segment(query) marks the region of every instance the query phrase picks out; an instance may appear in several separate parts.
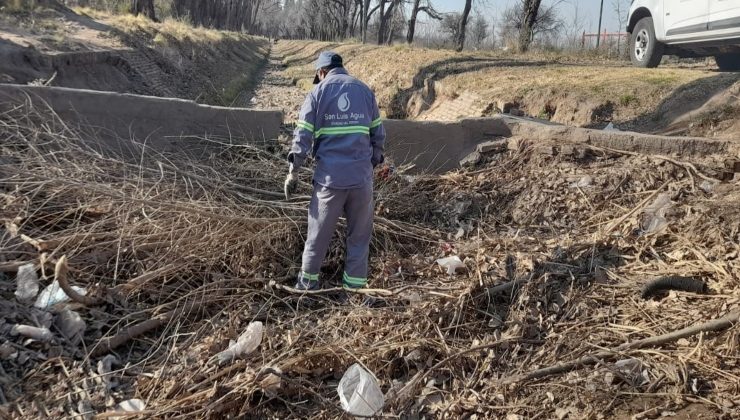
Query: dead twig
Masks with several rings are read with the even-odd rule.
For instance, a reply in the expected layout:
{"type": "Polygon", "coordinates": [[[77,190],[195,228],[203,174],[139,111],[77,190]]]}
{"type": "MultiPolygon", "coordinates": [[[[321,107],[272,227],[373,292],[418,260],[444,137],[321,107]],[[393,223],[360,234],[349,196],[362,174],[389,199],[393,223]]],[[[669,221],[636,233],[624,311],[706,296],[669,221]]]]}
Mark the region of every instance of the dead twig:
{"type": "Polygon", "coordinates": [[[274,281],[270,281],[267,287],[280,290],[293,294],[310,295],[319,295],[339,292],[343,291],[351,293],[366,295],[392,296],[397,293],[394,291],[383,289],[377,289],[349,288],[339,287],[316,290],[301,290],[280,284],[274,281]]]}
{"type": "Polygon", "coordinates": [[[84,305],[93,306],[102,303],[102,299],[80,294],[74,289],[70,285],[67,278],[68,270],[67,260],[66,256],[62,256],[57,262],[55,266],[55,278],[64,292],[68,296],[74,301],[84,305]]]}
{"type": "Polygon", "coordinates": [[[523,375],[515,376],[502,381],[505,384],[517,383],[571,371],[580,367],[596,364],[602,359],[614,357],[615,355],[622,354],[626,351],[664,344],[694,335],[702,332],[719,331],[732,327],[735,323],[740,322],[740,310],[736,310],[720,318],[700,324],[693,325],[689,327],[669,333],[647,338],[633,342],[626,343],[613,350],[600,351],[589,355],[584,356],[572,361],[536,370],[523,375]]]}

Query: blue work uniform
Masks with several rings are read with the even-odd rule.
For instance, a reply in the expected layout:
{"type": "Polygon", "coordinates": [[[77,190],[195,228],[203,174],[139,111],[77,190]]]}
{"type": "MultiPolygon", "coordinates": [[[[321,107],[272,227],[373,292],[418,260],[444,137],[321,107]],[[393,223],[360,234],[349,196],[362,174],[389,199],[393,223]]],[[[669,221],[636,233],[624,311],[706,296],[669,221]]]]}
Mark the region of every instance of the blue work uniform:
{"type": "Polygon", "coordinates": [[[314,188],[309,210],[308,231],[302,262],[302,279],[311,282],[318,282],[319,273],[339,217],[344,214],[347,220],[347,247],[343,285],[355,288],[364,286],[367,282],[369,246],[371,240],[374,208],[373,195],[373,168],[384,161],[385,133],[374,94],[364,83],[349,75],[343,67],[331,69],[326,76],[308,95],[302,106],[296,126],[292,147],[288,157],[292,171],[297,171],[310,153],[317,163],[313,178],[314,188]]]}

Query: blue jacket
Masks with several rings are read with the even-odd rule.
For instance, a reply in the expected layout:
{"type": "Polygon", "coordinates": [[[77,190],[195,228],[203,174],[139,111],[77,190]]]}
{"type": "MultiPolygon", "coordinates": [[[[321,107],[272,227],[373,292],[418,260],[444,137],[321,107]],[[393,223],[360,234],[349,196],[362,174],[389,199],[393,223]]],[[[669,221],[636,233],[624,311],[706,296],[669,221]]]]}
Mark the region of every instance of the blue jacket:
{"type": "Polygon", "coordinates": [[[293,172],[301,167],[310,151],[317,163],[313,181],[328,188],[342,189],[359,188],[373,182],[373,167],[383,162],[385,134],[374,93],[364,83],[349,75],[344,68],[335,68],[308,94],[301,108],[295,131],[292,147],[288,157],[293,172]]]}

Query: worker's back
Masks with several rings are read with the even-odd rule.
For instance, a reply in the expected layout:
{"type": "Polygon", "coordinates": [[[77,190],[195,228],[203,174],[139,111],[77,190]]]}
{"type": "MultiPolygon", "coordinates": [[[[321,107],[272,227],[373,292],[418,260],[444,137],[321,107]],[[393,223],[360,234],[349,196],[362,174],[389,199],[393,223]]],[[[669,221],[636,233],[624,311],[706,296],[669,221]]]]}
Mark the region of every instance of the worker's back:
{"type": "Polygon", "coordinates": [[[334,68],[311,93],[315,115],[313,152],[318,164],[313,178],[319,184],[332,188],[357,188],[372,182],[372,164],[373,148],[370,137],[371,129],[375,129],[380,123],[377,105],[372,91],[363,83],[350,75],[342,68],[334,68]]]}

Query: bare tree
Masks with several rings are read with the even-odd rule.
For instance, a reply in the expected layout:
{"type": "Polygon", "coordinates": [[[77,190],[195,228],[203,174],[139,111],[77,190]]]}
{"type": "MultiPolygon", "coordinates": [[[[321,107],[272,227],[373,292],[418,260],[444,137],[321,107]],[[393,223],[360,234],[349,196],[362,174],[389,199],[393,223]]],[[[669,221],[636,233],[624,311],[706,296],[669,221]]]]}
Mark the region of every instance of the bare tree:
{"type": "Polygon", "coordinates": [[[471,34],[472,40],[475,46],[479,48],[482,46],[483,42],[489,35],[489,24],[486,20],[485,17],[479,14],[475,18],[472,23],[471,34]]]}
{"type": "Polygon", "coordinates": [[[449,39],[445,42],[451,42],[453,45],[459,37],[458,32],[460,28],[460,23],[461,15],[458,13],[449,13],[445,14],[440,24],[440,30],[444,33],[449,34],[449,39]]]}
{"type": "Polygon", "coordinates": [[[468,19],[472,6],[472,0],[466,0],[464,8],[460,19],[456,42],[456,51],[460,52],[464,48],[466,32],[466,28],[468,19]]]}
{"type": "Polygon", "coordinates": [[[412,44],[414,38],[418,13],[423,12],[427,14],[431,18],[437,20],[442,20],[442,15],[435,10],[430,0],[413,0],[411,11],[411,15],[408,24],[407,36],[406,39],[408,44],[412,44]]]}
{"type": "Polygon", "coordinates": [[[255,31],[258,16],[265,0],[173,0],[173,10],[176,16],[185,17],[189,19],[194,25],[237,31],[246,31],[252,33],[255,31]]]}
{"type": "Polygon", "coordinates": [[[155,13],[154,4],[154,0],[132,0],[130,12],[136,16],[143,14],[150,19],[156,22],[157,21],[155,13]]]}
{"type": "Polygon", "coordinates": [[[535,36],[539,35],[553,37],[561,30],[562,24],[557,11],[557,6],[563,1],[557,1],[546,7],[540,8],[539,0],[520,0],[520,1],[504,11],[502,18],[503,23],[500,27],[500,35],[507,43],[514,43],[520,52],[524,52],[528,50],[535,36]],[[537,8],[537,13],[532,21],[532,14],[528,12],[526,8],[528,2],[538,1],[537,8]]]}
{"type": "Polygon", "coordinates": [[[580,12],[578,4],[573,3],[573,11],[571,15],[571,19],[564,25],[566,42],[566,46],[574,49],[579,48],[583,40],[582,34],[583,34],[585,28],[584,21],[584,17],[580,12]]]}
{"type": "Polygon", "coordinates": [[[538,18],[539,8],[540,10],[541,0],[522,0],[522,4],[521,25],[519,35],[518,50],[521,52],[526,52],[531,44],[534,37],[534,28],[538,18]]]}
{"type": "MultiPolygon", "coordinates": [[[[619,25],[619,30],[616,32],[620,33],[626,29],[627,17],[630,5],[630,0],[612,0],[612,6],[613,10],[616,15],[619,25]]],[[[619,56],[621,51],[620,47],[621,41],[621,36],[617,36],[617,55],[619,56]]]]}
{"type": "Polygon", "coordinates": [[[392,18],[393,18],[396,7],[400,5],[402,0],[379,0],[379,22],[378,39],[377,44],[381,45],[385,43],[390,43],[392,30],[390,23],[392,18]]]}

